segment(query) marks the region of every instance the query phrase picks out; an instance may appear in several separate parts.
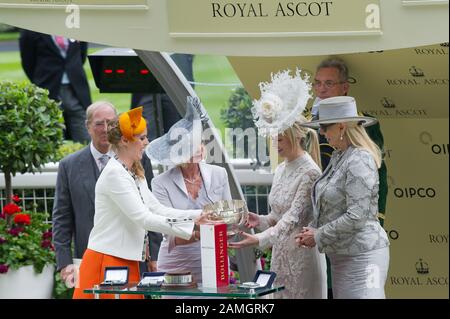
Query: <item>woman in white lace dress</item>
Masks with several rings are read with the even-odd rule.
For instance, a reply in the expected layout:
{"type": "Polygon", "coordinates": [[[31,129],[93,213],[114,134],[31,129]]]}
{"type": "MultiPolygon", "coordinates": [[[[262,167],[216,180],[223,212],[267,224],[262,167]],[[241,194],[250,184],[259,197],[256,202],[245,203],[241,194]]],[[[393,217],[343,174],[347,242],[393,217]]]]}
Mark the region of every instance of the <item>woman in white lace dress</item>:
{"type": "Polygon", "coordinates": [[[260,135],[272,138],[279,155],[285,159],[276,169],[271,191],[269,195],[270,213],[264,217],[250,212],[247,227],[256,227],[260,232],[255,235],[242,233],[243,241],[228,244],[232,248],[239,248],[249,246],[258,246],[264,248],[272,246],[271,270],[277,274],[275,284],[286,287],[281,293],[281,298],[326,298],[326,267],[325,256],[319,253],[317,249],[309,249],[296,246],[294,235],[311,222],[313,217],[311,200],[310,196],[313,183],[321,175],[320,162],[320,155],[317,132],[299,125],[307,121],[302,115],[308,101],[311,97],[310,91],[311,87],[307,79],[302,79],[301,72],[298,68],[292,77],[289,70],[279,72],[271,75],[271,82],[259,84],[261,92],[261,99],[254,101],[252,110],[254,117],[254,121],[260,135]]]}
{"type": "Polygon", "coordinates": [[[286,288],[281,293],[282,298],[300,299],[311,298],[326,298],[326,265],[325,256],[316,249],[297,247],[294,236],[301,230],[303,226],[307,226],[313,219],[311,197],[311,188],[315,180],[321,175],[318,139],[316,131],[301,128],[296,121],[293,126],[277,136],[278,154],[286,159],[276,168],[272,187],[269,196],[270,213],[264,217],[250,212],[247,225],[262,231],[254,235],[243,233],[244,238],[241,242],[229,243],[230,248],[238,248],[257,245],[262,248],[272,247],[271,270],[277,274],[275,285],[282,285],[286,288]],[[305,151],[306,143],[312,147],[311,154],[305,151]]]}

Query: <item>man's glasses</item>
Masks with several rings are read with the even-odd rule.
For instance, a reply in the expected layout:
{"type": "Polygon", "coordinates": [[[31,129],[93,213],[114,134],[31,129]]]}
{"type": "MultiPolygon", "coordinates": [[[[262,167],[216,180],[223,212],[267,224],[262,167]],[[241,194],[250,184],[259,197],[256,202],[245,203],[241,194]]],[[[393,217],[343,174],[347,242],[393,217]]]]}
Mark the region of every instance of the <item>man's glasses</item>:
{"type": "Polygon", "coordinates": [[[335,124],[337,123],[329,123],[327,124],[319,124],[321,130],[325,133],[329,127],[330,127],[335,124]]]}
{"type": "Polygon", "coordinates": [[[315,80],[313,84],[312,85],[313,87],[318,88],[322,86],[323,86],[328,89],[330,89],[334,87],[336,85],[346,83],[344,82],[337,82],[329,80],[323,82],[321,81],[315,80]]]}
{"type": "Polygon", "coordinates": [[[107,127],[107,125],[109,121],[110,120],[105,120],[101,121],[94,121],[93,123],[95,127],[100,128],[100,127],[102,128],[106,125],[107,127]]]}

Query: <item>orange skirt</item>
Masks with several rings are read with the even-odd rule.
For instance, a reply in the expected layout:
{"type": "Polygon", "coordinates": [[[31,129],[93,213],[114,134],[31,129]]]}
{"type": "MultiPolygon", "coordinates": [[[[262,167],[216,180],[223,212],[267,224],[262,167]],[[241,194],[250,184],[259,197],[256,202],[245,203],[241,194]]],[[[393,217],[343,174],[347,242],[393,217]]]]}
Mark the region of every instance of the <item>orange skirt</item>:
{"type": "MultiPolygon", "coordinates": [[[[103,282],[105,267],[127,266],[129,269],[129,282],[139,282],[140,278],[139,269],[139,262],[137,261],[123,259],[94,251],[90,249],[87,249],[84,254],[82,260],[79,271],[79,281],[77,286],[74,291],[73,299],[94,299],[94,294],[89,294],[82,292],[85,290],[93,287],[103,282]]],[[[126,295],[122,294],[119,299],[143,299],[143,295],[126,295]]],[[[114,299],[114,294],[100,294],[100,299],[114,299]]]]}

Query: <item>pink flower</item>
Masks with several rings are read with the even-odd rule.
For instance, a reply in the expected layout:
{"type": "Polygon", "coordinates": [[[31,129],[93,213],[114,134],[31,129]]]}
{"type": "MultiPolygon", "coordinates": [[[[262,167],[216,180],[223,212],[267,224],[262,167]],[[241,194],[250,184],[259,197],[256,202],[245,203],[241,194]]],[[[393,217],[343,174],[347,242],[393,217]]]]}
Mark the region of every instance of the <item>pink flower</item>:
{"type": "Polygon", "coordinates": [[[52,237],[52,232],[53,231],[49,230],[47,231],[42,234],[42,238],[45,240],[46,239],[51,239],[52,237]]]}
{"type": "Polygon", "coordinates": [[[25,225],[30,225],[31,221],[31,219],[30,215],[26,214],[16,214],[14,217],[14,223],[19,224],[25,225]]]}
{"type": "Polygon", "coordinates": [[[261,263],[261,267],[264,271],[265,264],[266,262],[264,257],[262,257],[260,259],[261,263]]]}
{"type": "Polygon", "coordinates": [[[22,231],[23,233],[24,228],[22,227],[13,227],[15,228],[11,228],[8,232],[9,234],[13,236],[18,236],[22,231]]]}
{"type": "Polygon", "coordinates": [[[7,273],[9,268],[9,266],[5,264],[0,264],[0,274],[5,273],[7,273]]]}
{"type": "Polygon", "coordinates": [[[44,248],[51,248],[52,246],[52,244],[50,240],[43,240],[41,243],[41,247],[44,248]]]}
{"type": "Polygon", "coordinates": [[[0,237],[0,244],[6,243],[8,241],[4,238],[0,237]]]}
{"type": "Polygon", "coordinates": [[[11,196],[11,198],[15,203],[19,203],[21,199],[20,198],[17,194],[15,194],[11,196]]]}
{"type": "Polygon", "coordinates": [[[14,215],[16,213],[21,212],[21,208],[17,205],[14,203],[9,203],[3,207],[3,213],[9,215],[14,215]]]}

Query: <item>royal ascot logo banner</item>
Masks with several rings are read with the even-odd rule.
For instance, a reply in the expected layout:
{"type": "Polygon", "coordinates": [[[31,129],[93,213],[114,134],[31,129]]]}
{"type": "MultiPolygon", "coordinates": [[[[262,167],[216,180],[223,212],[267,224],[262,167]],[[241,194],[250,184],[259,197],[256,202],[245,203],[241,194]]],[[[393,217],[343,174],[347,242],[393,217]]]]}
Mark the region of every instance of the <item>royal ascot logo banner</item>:
{"type": "MultiPolygon", "coordinates": [[[[430,119],[435,118],[449,118],[449,72],[449,53],[448,42],[435,45],[402,49],[352,54],[338,55],[348,65],[350,78],[350,90],[349,94],[355,97],[358,105],[358,110],[381,119],[388,118],[430,119]]],[[[304,57],[227,57],[250,95],[257,99],[259,93],[258,85],[259,81],[269,81],[271,72],[278,72],[279,70],[300,68],[313,78],[318,64],[329,56],[306,56],[304,57]]]]}
{"type": "Polygon", "coordinates": [[[449,145],[448,134],[449,124],[448,119],[383,119],[381,125],[384,136],[386,153],[385,158],[388,171],[388,194],[386,218],[384,226],[389,236],[390,242],[390,266],[386,286],[386,293],[389,298],[449,298],[449,248],[448,244],[449,236],[449,204],[448,200],[449,186],[449,171],[448,167],[449,145]]]}
{"type": "Polygon", "coordinates": [[[193,37],[212,36],[216,37],[263,36],[298,36],[381,35],[379,0],[342,0],[320,1],[290,1],[282,0],[277,1],[245,0],[241,1],[219,0],[168,0],[169,28],[171,37],[193,37]]]}
{"type": "MultiPolygon", "coordinates": [[[[384,137],[385,159],[388,177],[388,195],[384,227],[390,239],[390,265],[386,286],[387,298],[448,298],[449,268],[449,204],[448,200],[449,188],[449,175],[448,158],[450,149],[448,136],[449,124],[449,107],[448,42],[434,45],[394,50],[340,55],[349,68],[351,86],[348,94],[356,98],[358,109],[377,117],[380,121],[381,130],[384,137]]],[[[270,80],[270,74],[280,70],[300,68],[313,79],[317,65],[328,56],[300,56],[296,57],[227,57],[246,89],[253,98],[259,98],[258,82],[270,80]]]]}

